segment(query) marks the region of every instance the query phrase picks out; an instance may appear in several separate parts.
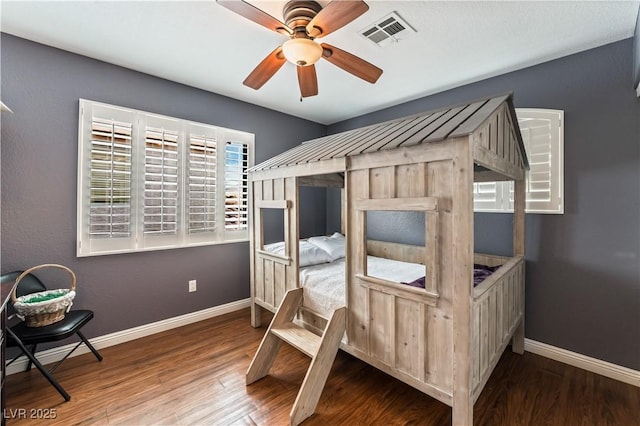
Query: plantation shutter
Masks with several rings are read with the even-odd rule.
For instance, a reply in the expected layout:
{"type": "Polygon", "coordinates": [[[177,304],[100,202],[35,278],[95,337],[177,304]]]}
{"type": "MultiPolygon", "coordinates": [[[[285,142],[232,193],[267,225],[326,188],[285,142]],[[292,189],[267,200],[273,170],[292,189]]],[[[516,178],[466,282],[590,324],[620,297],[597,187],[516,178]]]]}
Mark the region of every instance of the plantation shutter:
{"type": "Polygon", "coordinates": [[[134,137],[135,131],[133,114],[129,111],[121,108],[104,105],[95,105],[91,102],[82,100],[79,106],[79,144],[77,220],[77,254],[82,255],[106,251],[119,252],[130,247],[135,235],[135,224],[133,218],[135,203],[132,192],[135,181],[135,165],[133,161],[134,137]]]}
{"type": "Polygon", "coordinates": [[[244,231],[248,230],[248,180],[249,154],[249,149],[248,144],[243,142],[227,141],[225,145],[224,165],[225,171],[225,231],[244,231]]]}
{"type": "Polygon", "coordinates": [[[78,145],[77,226],[77,257],[173,248],[248,240],[248,207],[249,201],[248,170],[253,164],[254,135],[248,133],[101,103],[80,99],[78,145]]]}
{"type": "MultiPolygon", "coordinates": [[[[563,130],[562,126],[563,118],[563,111],[552,110],[517,109],[518,120],[529,161],[530,167],[526,180],[526,211],[532,213],[563,213],[563,130]]],[[[510,186],[510,210],[513,210],[513,182],[510,186]]]]}
{"type": "Polygon", "coordinates": [[[90,201],[89,216],[89,233],[92,238],[110,238],[129,237],[131,233],[131,225],[132,147],[132,124],[94,117],[91,123],[90,201]]]}
{"type": "Polygon", "coordinates": [[[188,194],[187,198],[188,220],[188,233],[212,232],[216,231],[216,186],[217,150],[216,139],[211,135],[191,133],[189,137],[188,172],[188,194]]]}
{"type": "Polygon", "coordinates": [[[176,235],[177,231],[178,209],[178,187],[179,183],[178,172],[179,140],[177,130],[146,126],[144,133],[145,148],[144,153],[144,189],[143,212],[143,231],[145,236],[176,235]]]}
{"type": "Polygon", "coordinates": [[[473,184],[474,210],[477,211],[484,211],[488,212],[497,211],[502,211],[504,207],[503,199],[502,182],[477,182],[473,184]]]}
{"type": "MultiPolygon", "coordinates": [[[[563,194],[563,111],[559,110],[531,109],[516,109],[518,120],[530,167],[526,177],[526,203],[525,212],[530,213],[564,213],[563,194]]],[[[504,182],[490,182],[474,183],[474,212],[513,212],[514,188],[513,182],[504,182]]]]}

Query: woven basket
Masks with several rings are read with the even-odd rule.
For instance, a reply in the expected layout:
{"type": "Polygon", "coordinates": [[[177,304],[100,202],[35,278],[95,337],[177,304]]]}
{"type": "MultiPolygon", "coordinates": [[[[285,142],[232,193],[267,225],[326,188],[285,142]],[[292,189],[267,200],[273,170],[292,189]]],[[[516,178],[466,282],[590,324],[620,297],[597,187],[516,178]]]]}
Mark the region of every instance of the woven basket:
{"type": "Polygon", "coordinates": [[[31,268],[25,271],[16,279],[11,296],[14,308],[18,317],[24,320],[26,326],[31,327],[40,327],[52,324],[62,320],[71,307],[75,295],[76,283],[76,277],[72,270],[62,265],[54,264],[43,264],[31,268]],[[63,269],[68,273],[70,278],[70,289],[63,289],[49,290],[16,297],[16,290],[20,281],[29,274],[37,270],[49,267],[63,269]],[[48,300],[35,301],[44,297],[48,300]]]}

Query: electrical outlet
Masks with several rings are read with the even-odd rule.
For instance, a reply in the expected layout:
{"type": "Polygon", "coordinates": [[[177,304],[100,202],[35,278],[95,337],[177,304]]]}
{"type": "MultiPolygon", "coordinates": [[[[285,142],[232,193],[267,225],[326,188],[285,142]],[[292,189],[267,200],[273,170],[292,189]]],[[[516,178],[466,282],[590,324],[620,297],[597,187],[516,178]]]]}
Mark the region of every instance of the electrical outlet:
{"type": "Polygon", "coordinates": [[[197,281],[195,280],[189,280],[189,292],[195,292],[197,289],[197,281]]]}

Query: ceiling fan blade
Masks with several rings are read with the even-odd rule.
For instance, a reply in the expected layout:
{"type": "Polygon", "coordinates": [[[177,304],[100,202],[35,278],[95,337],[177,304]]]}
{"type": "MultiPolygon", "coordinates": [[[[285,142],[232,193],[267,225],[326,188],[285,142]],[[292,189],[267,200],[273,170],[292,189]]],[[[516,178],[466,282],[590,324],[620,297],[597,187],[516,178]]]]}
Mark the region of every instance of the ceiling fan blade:
{"type": "Polygon", "coordinates": [[[275,18],[245,1],[239,0],[217,0],[217,3],[226,8],[248,19],[273,31],[283,34],[288,35],[292,34],[292,30],[283,23],[275,18]]]}
{"type": "Polygon", "coordinates": [[[344,1],[338,0],[334,0],[321,10],[309,23],[306,28],[308,34],[312,37],[323,37],[341,28],[355,19],[367,11],[369,7],[364,1],[360,0],[354,1],[350,0],[344,1]]]}
{"type": "Polygon", "coordinates": [[[265,84],[282,66],[286,60],[282,52],[282,47],[278,47],[267,56],[249,75],[243,82],[244,85],[257,90],[265,84]]]}
{"type": "Polygon", "coordinates": [[[324,43],[321,44],[323,51],[323,58],[340,68],[370,83],[375,83],[383,72],[383,70],[368,62],[356,56],[338,48],[324,43]]]}
{"type": "Polygon", "coordinates": [[[308,97],[317,95],[318,93],[317,77],[315,67],[314,65],[309,65],[307,66],[297,66],[297,72],[300,89],[302,97],[308,97]]]}

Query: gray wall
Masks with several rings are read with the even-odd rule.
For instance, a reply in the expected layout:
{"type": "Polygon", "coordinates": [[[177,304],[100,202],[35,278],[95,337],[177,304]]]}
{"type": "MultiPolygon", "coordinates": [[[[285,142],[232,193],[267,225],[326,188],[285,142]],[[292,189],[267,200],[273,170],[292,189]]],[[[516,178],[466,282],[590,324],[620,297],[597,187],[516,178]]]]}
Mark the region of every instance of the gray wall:
{"type": "MultiPolygon", "coordinates": [[[[629,39],[619,42],[403,104],[329,126],[330,134],[435,108],[508,91],[514,91],[516,107],[552,108],[565,110],[565,215],[527,215],[527,245],[526,337],[634,369],[640,369],[640,101],[635,96],[629,72],[632,68],[633,42],[629,39]]],[[[500,254],[511,253],[511,214],[475,214],[476,250],[500,254]]],[[[393,229],[382,222],[372,222],[368,231],[373,238],[384,239],[404,234],[404,240],[411,241],[411,226],[404,222],[393,229]]],[[[336,205],[335,201],[328,200],[328,208],[336,205]]],[[[332,224],[333,210],[327,220],[332,224]]]]}
{"type": "Polygon", "coordinates": [[[640,9],[636,21],[636,26],[634,36],[634,52],[633,59],[634,57],[633,68],[633,87],[636,88],[640,83],[640,9]]]}
{"type": "MultiPolygon", "coordinates": [[[[76,191],[78,120],[78,99],[83,98],[255,133],[256,161],[260,162],[296,145],[304,138],[314,138],[327,134],[325,126],[112,65],[3,34],[1,40],[2,100],[13,109],[14,114],[2,114],[1,177],[1,225],[2,273],[43,263],[60,263],[71,267],[78,276],[78,294],[74,306],[94,309],[96,316],[87,328],[88,336],[102,335],[249,297],[249,244],[241,243],[85,258],[75,258],[76,224],[76,191]],[[189,279],[198,280],[198,292],[187,293],[189,279]]],[[[325,226],[325,195],[300,194],[310,212],[302,214],[301,228],[310,233],[323,233],[325,226]]]]}

